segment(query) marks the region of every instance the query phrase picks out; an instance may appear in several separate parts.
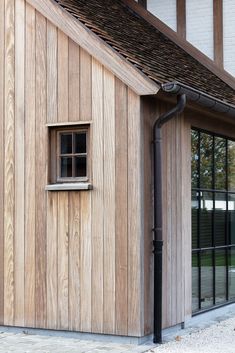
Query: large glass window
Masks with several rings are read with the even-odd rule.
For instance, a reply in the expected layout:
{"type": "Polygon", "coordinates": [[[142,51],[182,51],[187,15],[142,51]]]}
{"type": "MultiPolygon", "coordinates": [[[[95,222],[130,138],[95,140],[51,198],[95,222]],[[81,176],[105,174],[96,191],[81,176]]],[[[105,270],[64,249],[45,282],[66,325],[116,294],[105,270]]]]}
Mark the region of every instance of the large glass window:
{"type": "Polygon", "coordinates": [[[219,136],[203,131],[192,129],[191,137],[192,139],[192,211],[192,308],[193,312],[197,312],[235,300],[235,142],[225,137],[219,136]]]}

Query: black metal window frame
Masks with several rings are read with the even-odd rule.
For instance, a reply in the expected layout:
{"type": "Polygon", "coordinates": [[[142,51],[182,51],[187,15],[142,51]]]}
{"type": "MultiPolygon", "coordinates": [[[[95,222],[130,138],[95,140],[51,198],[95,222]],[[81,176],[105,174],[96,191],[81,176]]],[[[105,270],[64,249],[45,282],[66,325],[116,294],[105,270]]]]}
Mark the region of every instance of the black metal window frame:
{"type": "Polygon", "coordinates": [[[198,158],[198,183],[197,187],[191,187],[192,193],[196,191],[198,198],[197,235],[197,247],[192,249],[192,254],[197,254],[197,258],[199,270],[198,277],[198,310],[192,313],[193,316],[200,314],[203,312],[209,311],[219,307],[227,305],[231,303],[235,303],[235,298],[230,301],[229,294],[229,253],[230,249],[235,249],[235,244],[231,244],[231,238],[229,234],[229,226],[228,207],[229,195],[235,195],[235,190],[233,191],[229,190],[228,181],[228,141],[232,141],[235,142],[235,139],[219,134],[192,126],[190,131],[196,131],[199,135],[198,158]],[[207,192],[213,194],[212,229],[212,246],[208,247],[201,247],[200,240],[200,226],[201,204],[201,192],[207,192]],[[213,187],[210,189],[200,187],[200,163],[201,165],[200,143],[201,133],[209,135],[213,138],[212,159],[212,183],[213,187]],[[213,280],[213,305],[207,308],[202,308],[201,281],[201,260],[202,254],[207,251],[212,251],[213,280]],[[222,190],[215,189],[215,139],[216,137],[224,139],[226,142],[226,188],[222,190]],[[220,193],[225,195],[226,205],[226,214],[225,239],[226,245],[215,245],[215,195],[220,193]],[[215,255],[217,250],[225,250],[226,258],[226,300],[222,303],[216,305],[216,285],[215,281],[216,277],[215,273],[216,269],[216,260],[215,255]]]}

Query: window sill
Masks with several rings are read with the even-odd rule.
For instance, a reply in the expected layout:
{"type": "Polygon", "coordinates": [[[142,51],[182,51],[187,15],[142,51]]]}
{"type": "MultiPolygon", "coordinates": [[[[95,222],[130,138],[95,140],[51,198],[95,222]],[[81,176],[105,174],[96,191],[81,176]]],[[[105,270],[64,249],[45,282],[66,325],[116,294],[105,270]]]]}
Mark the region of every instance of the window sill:
{"type": "Polygon", "coordinates": [[[93,188],[91,184],[89,183],[79,182],[81,183],[72,183],[50,184],[46,186],[45,190],[48,191],[76,191],[82,190],[80,191],[88,190],[92,190],[93,188]]]}

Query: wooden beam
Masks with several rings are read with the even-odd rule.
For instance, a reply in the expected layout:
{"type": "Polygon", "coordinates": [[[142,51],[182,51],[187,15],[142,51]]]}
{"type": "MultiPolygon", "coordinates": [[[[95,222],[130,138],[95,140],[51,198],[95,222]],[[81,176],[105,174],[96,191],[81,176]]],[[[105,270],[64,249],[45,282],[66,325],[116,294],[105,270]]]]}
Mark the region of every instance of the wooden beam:
{"type": "Polygon", "coordinates": [[[233,76],[228,73],[222,68],[220,67],[213,61],[191,44],[179,36],[176,32],[171,29],[156,17],[148,11],[146,10],[133,0],[123,0],[126,4],[128,6],[137,14],[142,17],[146,20],[171,40],[177,45],[203,65],[217,76],[226,83],[232,88],[235,89],[235,80],[233,76]]]}
{"type": "Polygon", "coordinates": [[[138,3],[146,9],[147,9],[147,0],[138,0],[138,3]]]}
{"type": "Polygon", "coordinates": [[[73,41],[79,45],[108,69],[112,72],[126,84],[136,93],[139,95],[146,95],[155,94],[159,91],[160,87],[123,58],[119,53],[115,51],[107,44],[90,30],[52,0],[27,0],[27,2],[49,20],[63,32],[70,37],[73,41]]]}
{"type": "Polygon", "coordinates": [[[181,38],[186,39],[186,1],[184,0],[177,0],[177,32],[181,38]]]}
{"type": "Polygon", "coordinates": [[[213,7],[214,27],[214,60],[217,65],[222,68],[223,68],[223,0],[214,0],[213,3],[213,7]]]}

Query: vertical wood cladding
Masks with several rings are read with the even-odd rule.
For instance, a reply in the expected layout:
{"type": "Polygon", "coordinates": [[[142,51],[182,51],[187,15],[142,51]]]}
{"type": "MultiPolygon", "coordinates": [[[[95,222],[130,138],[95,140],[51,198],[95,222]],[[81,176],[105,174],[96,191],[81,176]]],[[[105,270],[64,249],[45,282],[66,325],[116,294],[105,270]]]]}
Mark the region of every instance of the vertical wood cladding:
{"type": "Polygon", "coordinates": [[[141,163],[141,127],[140,98],[123,84],[111,73],[41,15],[24,0],[2,0],[0,4],[0,118],[0,159],[2,167],[0,173],[0,323],[4,325],[32,327],[139,336],[143,335],[143,280],[141,250],[143,231],[143,211],[140,197],[142,186],[141,163]],[[90,121],[90,147],[92,191],[50,192],[44,191],[48,178],[48,129],[46,123],[90,121]]]}

